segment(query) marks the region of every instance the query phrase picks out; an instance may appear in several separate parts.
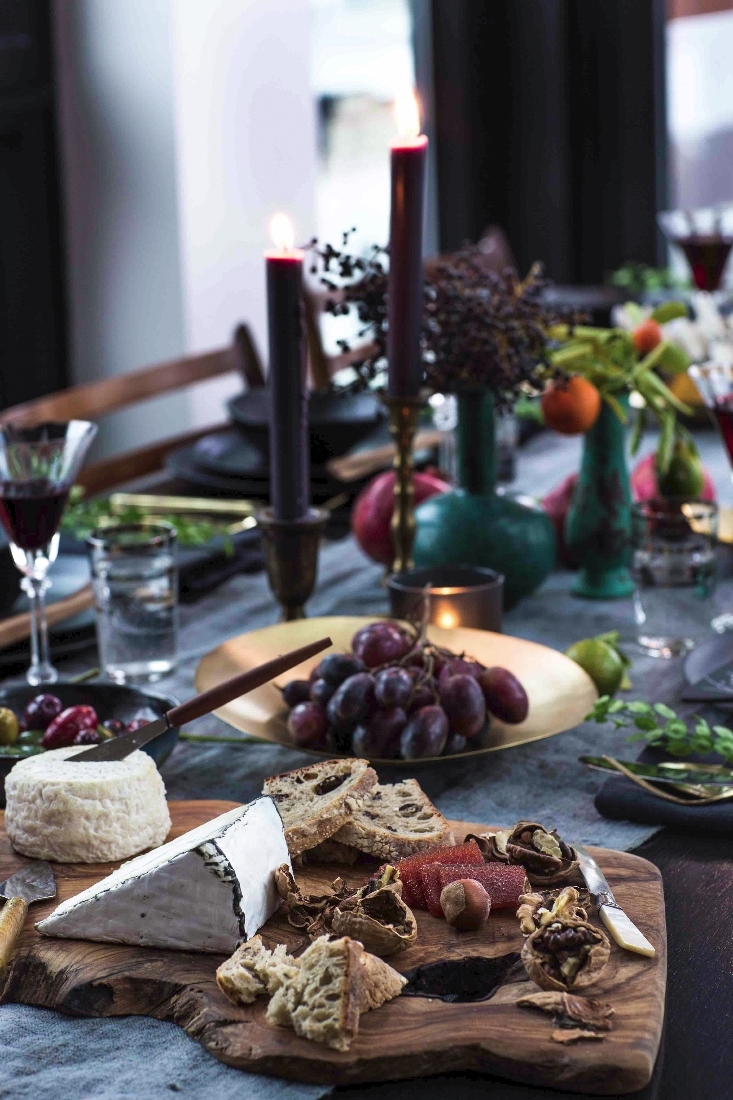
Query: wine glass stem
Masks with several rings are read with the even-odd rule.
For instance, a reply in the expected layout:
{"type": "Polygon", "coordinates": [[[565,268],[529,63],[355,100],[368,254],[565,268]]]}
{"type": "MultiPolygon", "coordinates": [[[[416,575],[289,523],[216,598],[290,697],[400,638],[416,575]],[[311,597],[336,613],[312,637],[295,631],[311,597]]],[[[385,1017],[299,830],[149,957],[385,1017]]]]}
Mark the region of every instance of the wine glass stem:
{"type": "Polygon", "coordinates": [[[29,577],[25,580],[23,585],[29,597],[30,603],[31,631],[31,664],[26,674],[27,681],[33,685],[56,682],[59,674],[50,662],[45,600],[45,592],[50,585],[48,580],[29,577]]]}

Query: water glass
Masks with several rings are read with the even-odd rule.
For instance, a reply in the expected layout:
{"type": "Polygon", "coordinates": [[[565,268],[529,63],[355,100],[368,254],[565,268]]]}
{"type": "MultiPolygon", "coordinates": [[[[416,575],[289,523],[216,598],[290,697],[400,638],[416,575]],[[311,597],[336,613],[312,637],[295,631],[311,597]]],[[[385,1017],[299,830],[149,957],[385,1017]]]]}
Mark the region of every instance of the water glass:
{"type": "Polygon", "coordinates": [[[644,502],[632,506],[632,572],[635,586],[634,608],[638,642],[649,655],[666,658],[677,656],[692,648],[701,637],[710,633],[713,594],[716,572],[715,542],[717,534],[718,511],[716,504],[699,502],[678,505],[656,502],[644,502]]]}
{"type": "Polygon", "coordinates": [[[166,524],[130,524],[96,529],[87,538],[95,597],[98,643],[101,667],[108,677],[116,683],[153,682],[172,672],[176,666],[178,615],[178,575],[175,529],[166,524]]]}

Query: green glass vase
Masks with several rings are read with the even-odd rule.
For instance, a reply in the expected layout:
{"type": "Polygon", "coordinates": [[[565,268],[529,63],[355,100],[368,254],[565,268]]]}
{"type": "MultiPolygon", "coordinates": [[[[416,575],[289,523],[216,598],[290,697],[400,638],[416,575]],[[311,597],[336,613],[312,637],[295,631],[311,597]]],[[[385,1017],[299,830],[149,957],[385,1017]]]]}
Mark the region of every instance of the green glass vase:
{"type": "Polygon", "coordinates": [[[566,521],[565,536],[568,551],[580,566],[580,572],[572,590],[574,595],[594,599],[612,599],[629,597],[633,592],[633,584],[629,570],[631,547],[631,494],[625,454],[625,428],[605,400],[594,426],[585,433],[580,473],[566,521]]]}
{"type": "Polygon", "coordinates": [[[528,507],[511,498],[496,494],[496,459],[494,403],[488,390],[479,387],[457,394],[458,410],[457,441],[459,488],[430,498],[416,509],[415,565],[419,568],[442,564],[461,564],[487,567],[505,575],[504,610],[508,609],[539,586],[552,569],[555,561],[555,534],[551,523],[544,510],[528,507]]]}

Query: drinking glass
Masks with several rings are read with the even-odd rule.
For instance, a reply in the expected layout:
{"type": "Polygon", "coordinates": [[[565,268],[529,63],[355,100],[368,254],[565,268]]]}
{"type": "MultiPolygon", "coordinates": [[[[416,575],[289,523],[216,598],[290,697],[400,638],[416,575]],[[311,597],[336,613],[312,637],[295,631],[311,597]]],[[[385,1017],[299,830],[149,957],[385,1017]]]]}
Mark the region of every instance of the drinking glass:
{"type": "Polygon", "coordinates": [[[98,528],[87,537],[95,599],[100,665],[108,677],[116,683],[153,682],[172,672],[176,666],[178,615],[178,572],[176,552],[176,531],[169,524],[151,524],[122,525],[98,528]]]}
{"type": "Polygon", "coordinates": [[[713,291],[719,289],[724,271],[733,243],[733,204],[727,203],[712,207],[693,210],[678,210],[661,212],[658,216],[660,226],[670,242],[681,248],[688,262],[695,286],[700,290],[713,291]]]}
{"type": "Polygon", "coordinates": [[[58,531],[68,495],[97,430],[97,426],[87,421],[73,420],[67,423],[43,423],[27,429],[10,424],[0,425],[0,520],[10,540],[13,561],[23,576],[22,586],[29,597],[31,622],[31,664],[26,674],[27,681],[33,685],[56,682],[59,674],[50,662],[44,595],[50,586],[46,573],[57,557],[59,538],[58,531]]]}
{"type": "Polygon", "coordinates": [[[692,648],[699,638],[710,632],[713,594],[716,572],[715,542],[717,533],[718,510],[714,503],[692,502],[676,506],[667,502],[641,502],[632,507],[632,573],[635,585],[634,608],[638,643],[652,656],[667,658],[679,655],[692,648]]]}

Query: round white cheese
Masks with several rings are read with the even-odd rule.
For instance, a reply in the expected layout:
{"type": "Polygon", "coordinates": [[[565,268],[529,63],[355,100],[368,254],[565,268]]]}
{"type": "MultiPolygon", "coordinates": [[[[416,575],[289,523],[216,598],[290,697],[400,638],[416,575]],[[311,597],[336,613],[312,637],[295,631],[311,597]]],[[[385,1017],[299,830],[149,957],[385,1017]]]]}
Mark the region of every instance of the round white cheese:
{"type": "Polygon", "coordinates": [[[121,761],[75,763],[67,758],[82,750],[78,745],[42,753],[18,762],[6,777],[6,831],[14,848],[26,856],[60,862],[94,863],[125,859],[164,842],[171,826],[163,781],[152,758],[139,749],[121,761]]]}

